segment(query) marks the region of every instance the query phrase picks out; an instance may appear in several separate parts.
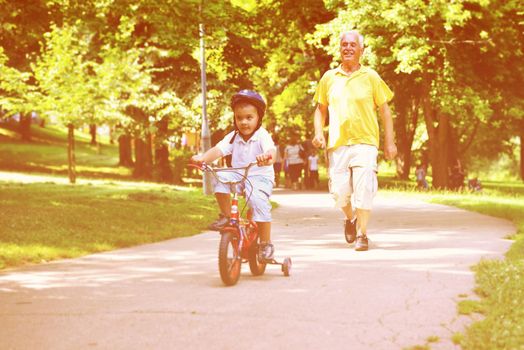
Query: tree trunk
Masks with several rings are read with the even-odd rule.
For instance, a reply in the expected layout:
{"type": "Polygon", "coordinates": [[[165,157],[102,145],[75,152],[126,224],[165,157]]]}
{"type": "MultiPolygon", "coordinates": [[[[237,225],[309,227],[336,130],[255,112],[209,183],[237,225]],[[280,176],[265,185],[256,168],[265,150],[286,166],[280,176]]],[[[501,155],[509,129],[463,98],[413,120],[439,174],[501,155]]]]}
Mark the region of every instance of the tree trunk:
{"type": "Polygon", "coordinates": [[[449,144],[450,140],[449,133],[449,118],[445,115],[438,115],[438,125],[436,134],[437,138],[436,142],[434,144],[437,148],[434,152],[434,157],[432,164],[433,187],[438,188],[449,188],[449,182],[449,144]]]}
{"type": "Polygon", "coordinates": [[[448,187],[448,175],[447,162],[445,158],[446,152],[445,142],[447,141],[447,128],[448,126],[446,118],[438,115],[431,104],[429,89],[430,80],[426,77],[422,92],[423,100],[423,108],[426,127],[428,135],[429,157],[429,161],[431,165],[433,182],[432,183],[433,187],[439,189],[448,187]],[[438,123],[438,127],[434,126],[436,121],[438,123]],[[440,116],[443,120],[438,120],[440,116]]]}
{"type": "Polygon", "coordinates": [[[410,104],[408,107],[406,104],[402,105],[402,103],[399,104],[399,111],[395,121],[395,128],[398,147],[398,154],[396,162],[397,172],[397,177],[403,180],[407,180],[409,176],[412,158],[412,153],[411,149],[418,122],[419,107],[418,102],[414,100],[410,100],[410,104]]]}
{"type": "Polygon", "coordinates": [[[109,142],[111,145],[114,144],[114,135],[115,127],[113,126],[112,125],[109,129],[109,142]]]}
{"type": "Polygon", "coordinates": [[[132,152],[132,139],[130,135],[126,132],[126,133],[120,136],[118,140],[119,146],[119,166],[130,167],[134,166],[133,165],[132,152]]]}
{"type": "Polygon", "coordinates": [[[135,161],[133,173],[133,177],[143,179],[151,179],[152,171],[150,150],[148,150],[148,145],[151,142],[146,142],[137,135],[134,140],[135,142],[135,161]]]}
{"type": "Polygon", "coordinates": [[[97,128],[96,124],[90,124],[89,127],[91,138],[90,144],[94,146],[95,145],[97,145],[97,139],[96,141],[97,133],[97,128]]]}
{"type": "Polygon", "coordinates": [[[150,132],[146,132],[145,139],[145,147],[144,152],[146,164],[146,168],[147,172],[146,177],[147,179],[151,179],[154,177],[152,176],[153,170],[153,140],[152,136],[150,132]]]}
{"type": "MultiPolygon", "coordinates": [[[[134,137],[135,143],[135,167],[133,171],[133,176],[137,178],[148,179],[152,179],[153,166],[153,159],[152,138],[150,133],[146,131],[144,135],[139,131],[138,130],[134,137]]],[[[148,130],[150,125],[147,114],[141,109],[134,106],[128,106],[126,109],[126,113],[131,116],[142,129],[143,130],[148,130]]]]}
{"type": "Polygon", "coordinates": [[[174,175],[170,165],[169,158],[169,152],[168,145],[164,142],[167,138],[168,128],[168,119],[164,116],[157,124],[158,130],[156,134],[157,141],[154,143],[156,144],[155,151],[155,168],[156,180],[160,182],[173,183],[174,179],[174,175]]]}
{"type": "Polygon", "coordinates": [[[524,180],[524,121],[523,121],[519,124],[521,124],[520,133],[520,166],[521,178],[523,182],[524,180]]]}
{"type": "Polygon", "coordinates": [[[21,113],[20,112],[19,131],[22,140],[25,141],[31,141],[31,114],[21,113]]]}
{"type": "MultiPolygon", "coordinates": [[[[174,181],[174,175],[170,165],[169,158],[169,154],[168,145],[162,144],[156,148],[155,153],[155,158],[156,162],[155,165],[158,182],[173,183],[174,181]]],[[[182,179],[178,179],[179,181],[182,179]]]]}
{"type": "Polygon", "coordinates": [[[407,141],[406,129],[407,119],[406,115],[407,111],[406,104],[399,101],[397,104],[397,110],[398,112],[394,121],[394,126],[396,139],[398,150],[398,154],[396,158],[396,169],[397,177],[403,180],[407,180],[409,175],[405,170],[407,150],[406,151],[407,141]]]}
{"type": "Polygon", "coordinates": [[[68,170],[69,180],[71,184],[75,184],[76,182],[76,169],[75,148],[74,127],[72,123],[68,124],[68,170]]]}

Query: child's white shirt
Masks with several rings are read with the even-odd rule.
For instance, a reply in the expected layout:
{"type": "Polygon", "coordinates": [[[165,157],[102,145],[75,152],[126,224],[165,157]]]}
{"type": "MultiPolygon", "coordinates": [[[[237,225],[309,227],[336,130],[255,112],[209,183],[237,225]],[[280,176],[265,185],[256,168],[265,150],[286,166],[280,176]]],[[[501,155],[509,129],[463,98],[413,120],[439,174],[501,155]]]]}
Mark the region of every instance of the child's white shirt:
{"type": "MultiPolygon", "coordinates": [[[[231,132],[224,137],[216,146],[220,149],[224,156],[231,154],[232,155],[232,159],[231,163],[232,167],[243,167],[249,165],[249,163],[256,161],[256,156],[267,152],[267,151],[276,149],[275,145],[268,131],[261,126],[252,136],[248,141],[244,141],[240,134],[236,135],[232,143],[231,140],[235,132],[231,132]]],[[[249,171],[248,177],[256,175],[268,177],[273,181],[274,177],[274,171],[273,166],[260,166],[254,165],[249,171]]]]}
{"type": "Polygon", "coordinates": [[[318,169],[318,156],[310,156],[308,157],[309,165],[309,170],[312,171],[317,171],[318,169]]]}

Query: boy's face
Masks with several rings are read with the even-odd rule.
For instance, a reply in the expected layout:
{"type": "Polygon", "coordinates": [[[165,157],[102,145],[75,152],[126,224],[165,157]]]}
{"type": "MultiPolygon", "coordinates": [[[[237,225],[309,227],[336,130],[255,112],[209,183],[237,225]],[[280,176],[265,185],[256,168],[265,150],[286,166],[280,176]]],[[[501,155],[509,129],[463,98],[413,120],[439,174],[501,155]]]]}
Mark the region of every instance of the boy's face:
{"type": "Polygon", "coordinates": [[[255,130],[258,124],[259,117],[257,109],[253,105],[241,103],[236,105],[234,109],[235,121],[241,135],[244,136],[250,136],[255,130]]]}

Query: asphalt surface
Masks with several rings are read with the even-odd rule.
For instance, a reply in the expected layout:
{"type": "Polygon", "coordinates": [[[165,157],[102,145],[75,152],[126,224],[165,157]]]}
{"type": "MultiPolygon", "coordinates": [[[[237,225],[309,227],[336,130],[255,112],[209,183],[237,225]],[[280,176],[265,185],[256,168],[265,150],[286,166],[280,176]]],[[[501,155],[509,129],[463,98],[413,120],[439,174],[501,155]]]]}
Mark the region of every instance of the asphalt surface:
{"type": "Polygon", "coordinates": [[[251,277],[247,264],[243,264],[241,277],[237,285],[229,287],[222,286],[217,267],[218,233],[213,232],[127,249],[3,271],[0,275],[0,349],[375,349],[397,349],[426,344],[427,337],[436,337],[431,349],[457,349],[450,340],[455,331],[461,331],[471,319],[457,314],[456,303],[465,298],[474,298],[474,276],[470,268],[484,258],[500,258],[512,242],[502,238],[516,230],[509,222],[454,208],[380,194],[375,201],[369,231],[371,246],[368,252],[357,252],[344,241],[341,213],[333,208],[329,195],[319,192],[293,192],[277,190],[272,198],[281,205],[274,211],[273,236],[277,259],[292,257],[293,265],[290,277],[285,277],[278,266],[269,264],[263,276],[251,277]]]}

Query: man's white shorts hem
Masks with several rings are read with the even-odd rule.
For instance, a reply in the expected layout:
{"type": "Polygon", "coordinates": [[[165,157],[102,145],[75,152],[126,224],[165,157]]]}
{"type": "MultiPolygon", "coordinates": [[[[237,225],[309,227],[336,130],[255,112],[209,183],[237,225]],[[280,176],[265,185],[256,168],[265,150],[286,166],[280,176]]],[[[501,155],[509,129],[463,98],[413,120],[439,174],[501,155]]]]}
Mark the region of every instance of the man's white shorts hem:
{"type": "Polygon", "coordinates": [[[373,198],[376,194],[378,186],[377,177],[377,162],[378,150],[374,145],[360,144],[359,145],[341,146],[329,152],[329,189],[335,201],[335,207],[340,208],[347,206],[351,203],[352,207],[360,209],[371,210],[373,198]]]}

